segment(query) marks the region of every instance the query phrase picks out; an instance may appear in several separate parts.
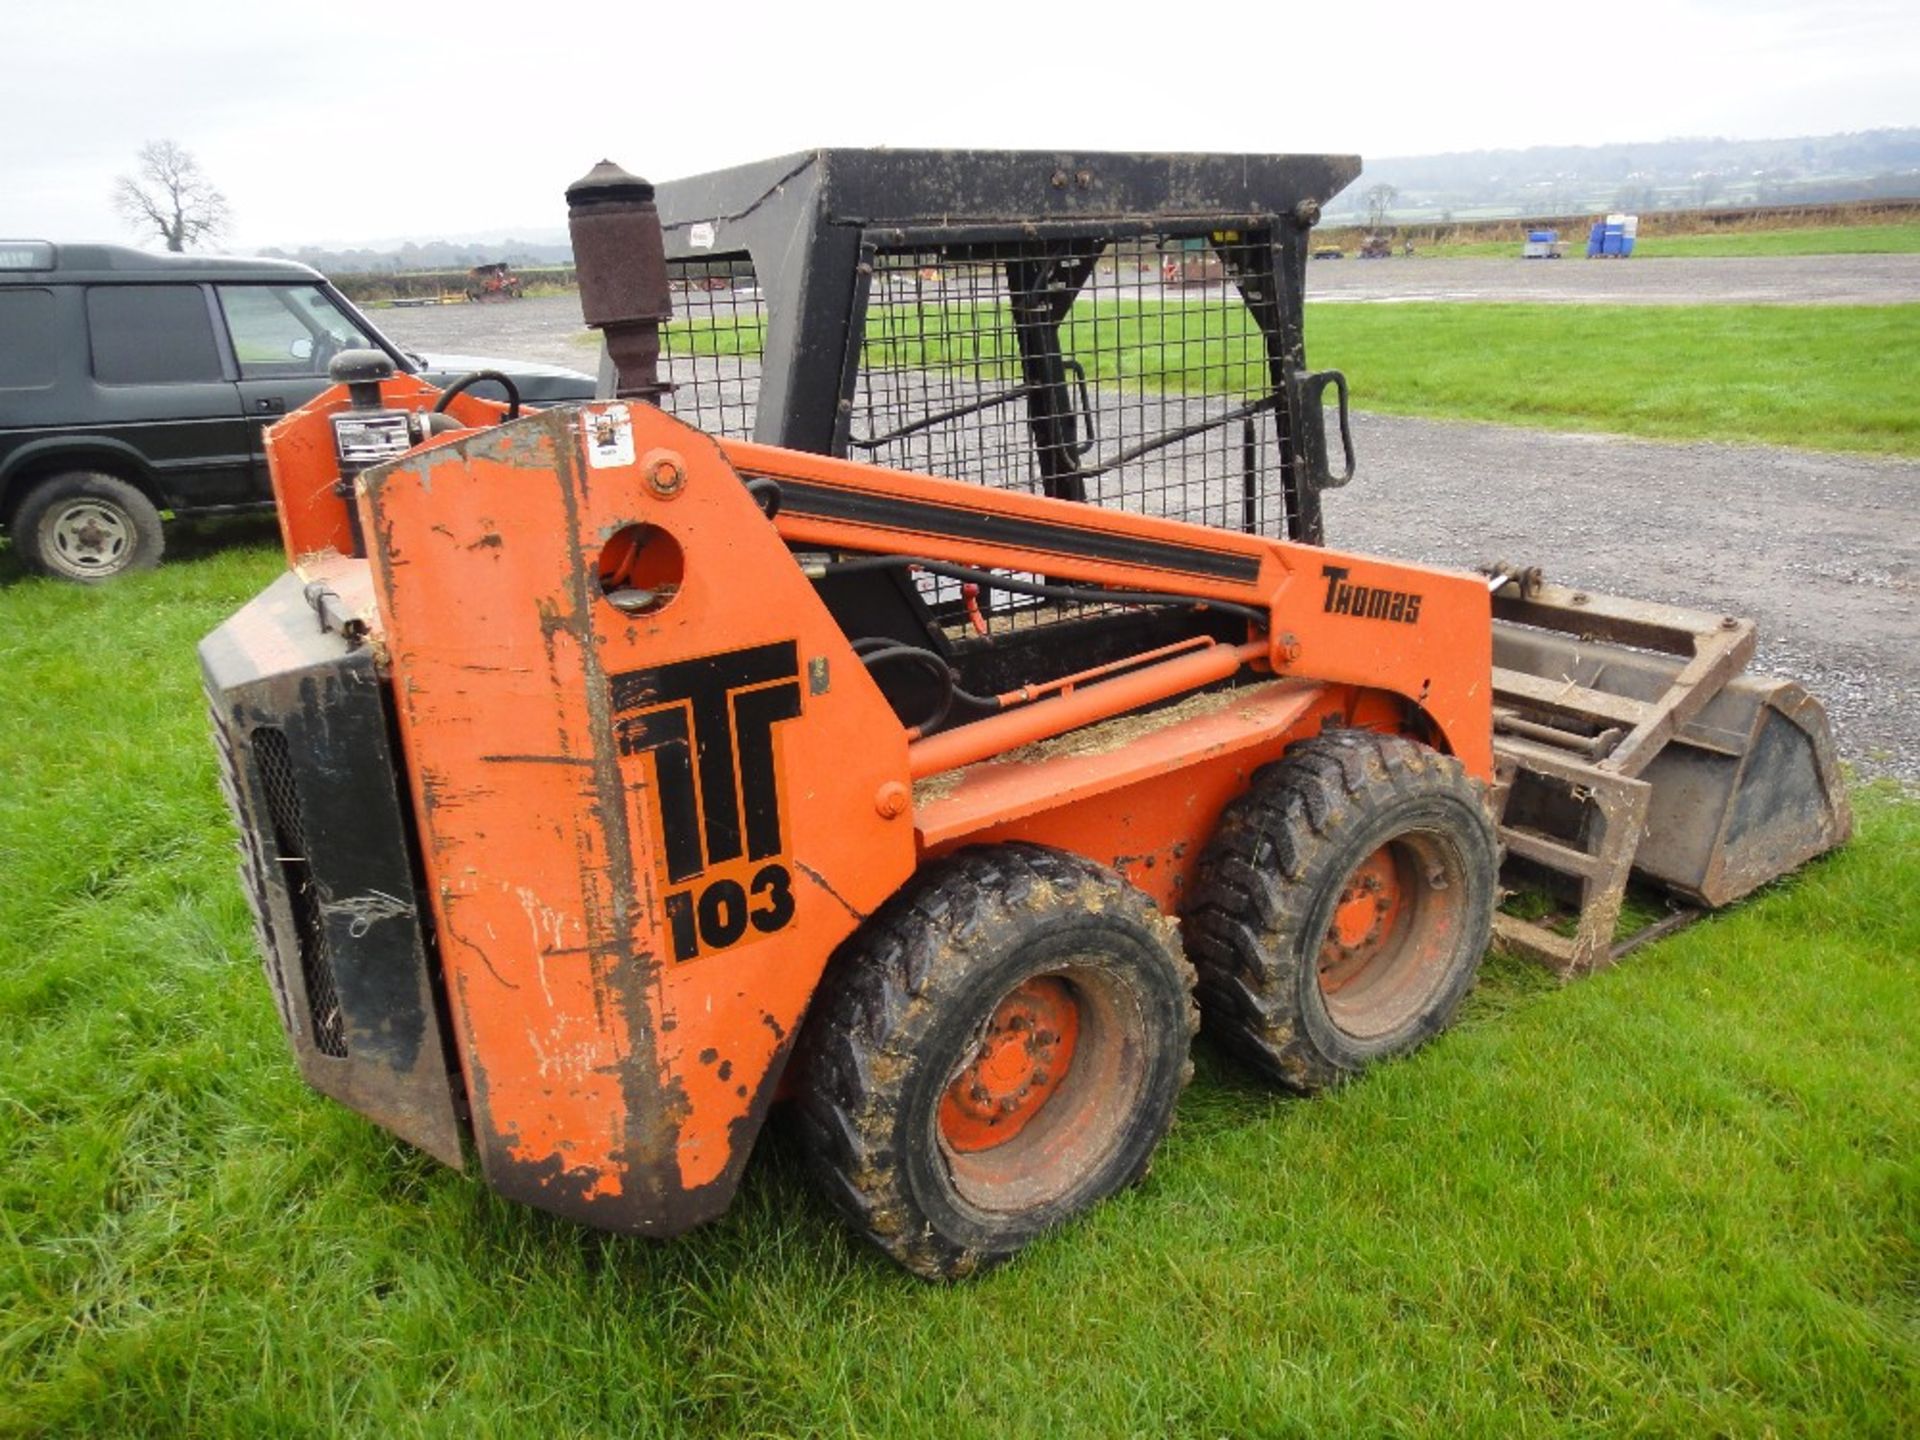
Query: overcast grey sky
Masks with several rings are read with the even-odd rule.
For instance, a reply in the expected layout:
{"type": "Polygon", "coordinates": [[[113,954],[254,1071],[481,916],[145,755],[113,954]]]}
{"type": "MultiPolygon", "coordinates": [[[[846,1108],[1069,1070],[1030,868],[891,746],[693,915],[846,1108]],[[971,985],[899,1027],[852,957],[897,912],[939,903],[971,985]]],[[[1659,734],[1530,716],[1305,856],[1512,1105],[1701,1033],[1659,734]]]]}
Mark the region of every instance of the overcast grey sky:
{"type": "Polygon", "coordinates": [[[562,189],[603,155],[655,180],[824,144],[1025,148],[1352,151],[1374,156],[1708,135],[1759,138],[1920,124],[1920,4],[1913,0],[1661,0],[1660,4],[1442,0],[1142,0],[1129,6],[908,0],[866,5],[625,3],[239,4],[202,0],[9,0],[0,27],[0,236],[127,239],[107,199],[143,141],[167,136],[194,153],[232,203],[231,248],[533,230],[564,224],[562,189]]]}

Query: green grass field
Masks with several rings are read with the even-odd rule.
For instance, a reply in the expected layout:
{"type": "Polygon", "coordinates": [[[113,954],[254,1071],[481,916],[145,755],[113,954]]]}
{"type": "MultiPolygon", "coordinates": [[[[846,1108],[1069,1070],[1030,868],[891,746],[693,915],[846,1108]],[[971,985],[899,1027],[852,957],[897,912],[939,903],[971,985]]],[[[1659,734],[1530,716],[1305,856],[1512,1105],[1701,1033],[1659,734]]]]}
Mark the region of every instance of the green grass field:
{"type": "Polygon", "coordinates": [[[1920,453],[1920,409],[1911,398],[1920,369],[1920,305],[1882,307],[1489,305],[1309,305],[1307,350],[1314,366],[1345,369],[1357,409],[1673,439],[1708,439],[1911,457],[1920,453]]]}
{"type": "MultiPolygon", "coordinates": [[[[723,1222],[673,1244],[611,1239],[505,1204],[301,1085],[261,977],[208,737],[193,644],[280,569],[270,525],[236,522],[173,534],[167,566],[96,591],[29,579],[0,547],[0,736],[0,1239],[0,1436],[1435,1435],[1907,1436],[1920,1431],[1920,802],[1877,790],[1860,796],[1857,840],[1757,898],[1570,989],[1495,955],[1455,1030],[1421,1053],[1314,1102],[1274,1094],[1205,1047],[1174,1131],[1146,1183],[979,1281],[941,1289],[910,1279],[842,1232],[776,1130],[723,1222]]],[[[1314,362],[1347,367],[1362,407],[1660,434],[1763,438],[1914,454],[1915,312],[1324,306],[1310,317],[1314,362]]],[[[1179,336],[1171,306],[1108,314],[1231,379],[1245,336],[1179,336]]]]}
{"type": "Polygon", "coordinates": [[[0,726],[10,750],[0,789],[0,1435],[54,1435],[1535,1434],[1903,1435],[1920,1423],[1919,1235],[1920,805],[1867,795],[1857,842],[1759,899],[1565,991],[1516,961],[1492,961],[1457,1030],[1421,1054],[1311,1103],[1275,1095],[1206,1050],[1172,1137],[1147,1183],[981,1281],[943,1290],[909,1279],[841,1233],[776,1136],[725,1221],[676,1244],[609,1239],[509,1206],[302,1088],[276,1026],[238,885],[198,689],[193,643],[279,568],[278,554],[257,525],[220,548],[184,536],[166,568],[99,591],[28,580],[0,553],[0,726]]]}
{"type": "MultiPolygon", "coordinates": [[[[1920,407],[1912,400],[1920,365],[1920,304],[1888,307],[1535,305],[1414,303],[1389,305],[1309,304],[1306,339],[1312,364],[1346,371],[1356,409],[1672,439],[1705,439],[1899,456],[1920,455],[1920,407]]],[[[1243,393],[1265,387],[1265,351],[1244,314],[1173,302],[1081,303],[1063,331],[1065,350],[1083,362],[1089,383],[1243,393]]],[[[972,377],[1012,384],[1020,374],[1010,326],[990,327],[973,309],[876,309],[866,332],[874,363],[957,367],[972,377]]],[[[668,352],[701,355],[757,353],[760,329],[683,324],[668,330],[668,352]]]]}
{"type": "MultiPolygon", "coordinates": [[[[1634,259],[1877,254],[1920,253],[1920,222],[1648,236],[1638,239],[1634,259]]],[[[1521,242],[1517,241],[1474,241],[1416,246],[1418,255],[1430,258],[1518,258],[1521,242]]],[[[1568,259],[1584,258],[1586,235],[1562,231],[1568,259]]]]}

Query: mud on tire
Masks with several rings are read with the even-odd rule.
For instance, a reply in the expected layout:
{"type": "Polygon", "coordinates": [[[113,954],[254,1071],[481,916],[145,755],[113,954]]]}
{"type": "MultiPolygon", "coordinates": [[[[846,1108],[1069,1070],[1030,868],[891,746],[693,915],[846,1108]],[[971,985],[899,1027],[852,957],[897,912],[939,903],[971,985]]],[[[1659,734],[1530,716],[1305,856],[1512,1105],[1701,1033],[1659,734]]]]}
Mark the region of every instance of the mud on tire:
{"type": "Polygon", "coordinates": [[[1173,926],[1146,896],[1109,870],[1069,854],[1029,845],[1004,845],[961,853],[927,867],[842,947],[812,1008],[799,1052],[798,1127],[815,1177],[856,1229],[906,1268],[927,1278],[957,1278],[1006,1258],[1035,1237],[1143,1176],[1191,1072],[1189,1045],[1197,1025],[1191,968],[1180,953],[1173,926]]]}
{"type": "Polygon", "coordinates": [[[1411,1051],[1445,1027],[1470,987],[1490,936],[1498,867],[1496,834],[1485,794],[1456,761],[1410,739],[1355,730],[1332,732],[1295,744],[1281,760],[1258,771],[1248,791],[1228,807],[1203,857],[1184,927],[1208,1034],[1268,1075],[1299,1091],[1313,1091],[1355,1074],[1374,1061],[1411,1051]]]}

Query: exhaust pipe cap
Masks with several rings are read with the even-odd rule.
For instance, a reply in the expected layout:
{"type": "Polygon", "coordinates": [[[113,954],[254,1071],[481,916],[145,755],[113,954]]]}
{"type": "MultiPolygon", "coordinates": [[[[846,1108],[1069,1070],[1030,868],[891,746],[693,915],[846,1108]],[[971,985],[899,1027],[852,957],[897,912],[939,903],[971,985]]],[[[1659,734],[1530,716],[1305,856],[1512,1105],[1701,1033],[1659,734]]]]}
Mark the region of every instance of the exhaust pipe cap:
{"type": "Polygon", "coordinates": [[[567,187],[565,196],[571,208],[589,204],[649,202],[655,198],[655,187],[648,181],[632,174],[610,160],[604,158],[584,176],[567,187]]]}

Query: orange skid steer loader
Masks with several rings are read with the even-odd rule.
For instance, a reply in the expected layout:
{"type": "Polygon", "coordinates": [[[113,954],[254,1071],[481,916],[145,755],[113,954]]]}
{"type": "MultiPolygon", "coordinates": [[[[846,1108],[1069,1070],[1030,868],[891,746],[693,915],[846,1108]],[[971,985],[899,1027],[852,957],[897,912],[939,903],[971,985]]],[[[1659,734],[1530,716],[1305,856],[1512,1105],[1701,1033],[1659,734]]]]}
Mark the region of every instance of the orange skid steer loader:
{"type": "MultiPolygon", "coordinates": [[[[773,1101],[788,1100],[811,1164],[856,1229],[919,1275],[963,1276],[1141,1176],[1172,1119],[1198,1023],[1277,1082],[1311,1092],[1442,1030],[1471,984],[1496,916],[1503,804],[1524,780],[1604,767],[1609,741],[1578,718],[1605,678],[1590,672],[1530,706],[1496,684],[1492,588],[1526,587],[1324,548],[1316,494],[1329,475],[1318,394],[1339,378],[1300,370],[1298,287],[1316,204],[1352,175],[1341,157],[949,157],[848,199],[829,173],[783,175],[828,230],[842,198],[862,209],[957,173],[971,184],[920,209],[952,227],[991,180],[1017,192],[954,241],[894,225],[877,245],[842,249],[864,289],[827,378],[843,406],[815,454],[690,425],[719,360],[771,398],[802,394],[812,373],[779,350],[779,266],[756,261],[774,311],[676,279],[691,225],[660,222],[652,186],[604,164],[569,191],[584,312],[606,337],[612,399],[536,414],[395,374],[371,354],[339,358],[334,389],[276,426],[269,439],[290,571],[203,642],[201,653],[269,980],[308,1083],[513,1199],[605,1229],[670,1236],[725,1210],[773,1101]],[[1255,358],[1247,403],[1180,399],[1144,440],[1139,403],[1068,345],[1081,292],[1111,284],[1108,327],[1225,312],[1226,299],[1155,297],[1138,266],[1098,260],[1198,226],[1218,249],[1255,358]],[[1026,442],[1010,485],[858,461],[948,432],[950,469],[976,464],[988,422],[1026,442]],[[711,313],[676,337],[675,296],[756,310],[727,340],[711,313]],[[951,343],[988,286],[1004,348],[951,343]],[[1157,493],[1136,481],[1184,445],[1197,454],[1157,493]],[[1497,713],[1547,759],[1496,754],[1497,713]],[[1043,208],[1045,224],[1004,228],[1016,200],[1043,208]]],[[[1819,836],[1770,851],[1774,874],[1845,832],[1828,771],[1787,786],[1819,836]]],[[[1694,740],[1733,757],[1750,827],[1778,836],[1781,809],[1731,734],[1738,716],[1694,740]]],[[[1679,738],[1702,711],[1647,682],[1631,717],[1679,738]]],[[[1583,826],[1552,842],[1552,797],[1530,802],[1533,854],[1577,869],[1583,826]]],[[[1642,769],[1599,784],[1644,801],[1642,769]]],[[[1824,720],[1809,700],[1794,717],[1824,747],[1824,720]]],[[[700,195],[686,213],[747,216],[700,195]]],[[[1743,654],[1700,683],[1716,692],[1743,654]]]]}

